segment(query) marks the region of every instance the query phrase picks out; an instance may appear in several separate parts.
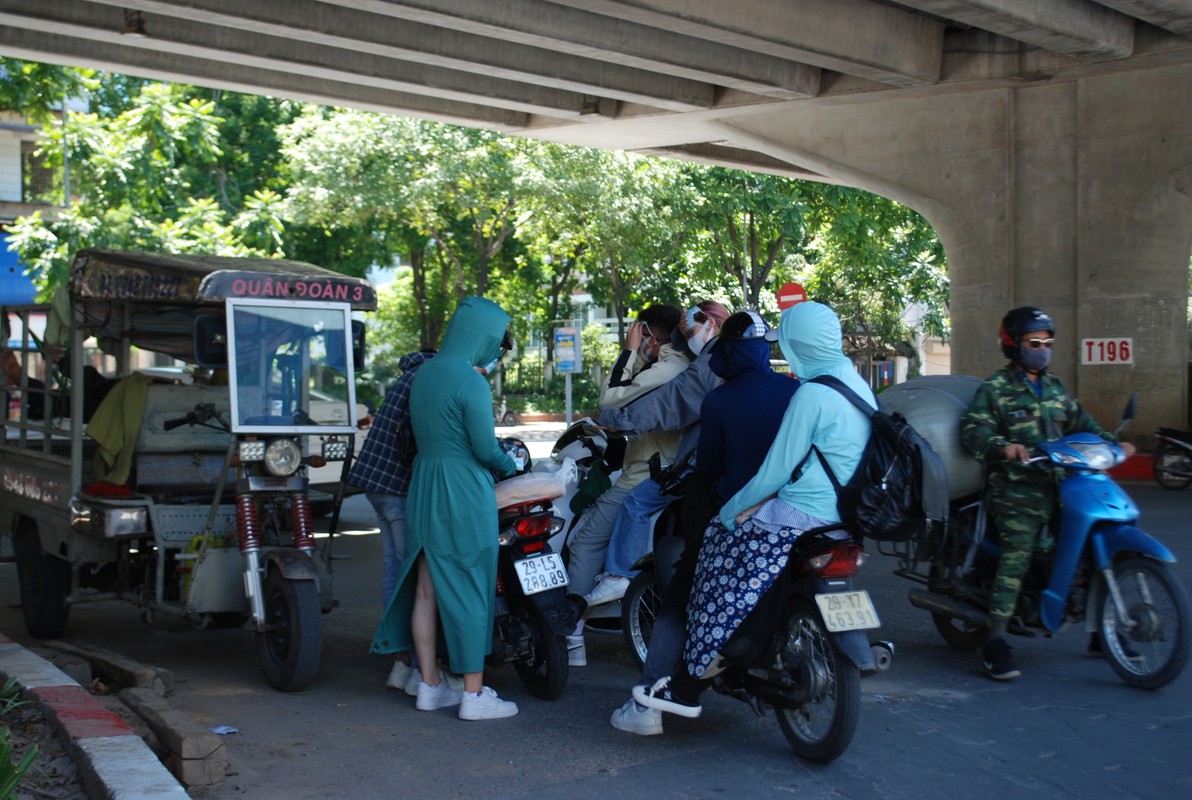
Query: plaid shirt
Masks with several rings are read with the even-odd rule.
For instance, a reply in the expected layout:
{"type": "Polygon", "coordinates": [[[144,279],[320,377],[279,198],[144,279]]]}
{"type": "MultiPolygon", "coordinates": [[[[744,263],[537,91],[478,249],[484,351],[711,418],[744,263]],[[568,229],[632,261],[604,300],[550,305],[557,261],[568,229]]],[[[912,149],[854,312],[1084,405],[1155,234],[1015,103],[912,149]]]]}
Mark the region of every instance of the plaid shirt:
{"type": "Polygon", "coordinates": [[[404,371],[387,393],[362,447],[349,472],[348,483],[371,493],[407,496],[412,472],[412,459],[403,458],[397,448],[397,425],[407,413],[410,388],[418,367],[434,355],[433,351],[422,351],[407,354],[400,359],[399,366],[404,371]]]}

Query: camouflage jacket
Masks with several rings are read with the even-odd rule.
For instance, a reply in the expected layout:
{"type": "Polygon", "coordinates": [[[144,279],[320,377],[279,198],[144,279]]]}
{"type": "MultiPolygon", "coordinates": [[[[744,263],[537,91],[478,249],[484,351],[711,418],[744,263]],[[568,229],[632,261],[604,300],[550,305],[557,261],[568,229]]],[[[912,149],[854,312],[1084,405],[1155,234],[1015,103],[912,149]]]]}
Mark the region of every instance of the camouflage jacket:
{"type": "Polygon", "coordinates": [[[1032,452],[1037,444],[1077,432],[1089,432],[1109,440],[1113,440],[1065,389],[1059,379],[1050,374],[1043,374],[1041,394],[1037,394],[1021,370],[1007,367],[994,373],[979,387],[961,422],[961,437],[965,449],[996,472],[1002,472],[1010,481],[1048,482],[1048,472],[1005,460],[1000,450],[1011,443],[1020,443],[1032,452]]]}

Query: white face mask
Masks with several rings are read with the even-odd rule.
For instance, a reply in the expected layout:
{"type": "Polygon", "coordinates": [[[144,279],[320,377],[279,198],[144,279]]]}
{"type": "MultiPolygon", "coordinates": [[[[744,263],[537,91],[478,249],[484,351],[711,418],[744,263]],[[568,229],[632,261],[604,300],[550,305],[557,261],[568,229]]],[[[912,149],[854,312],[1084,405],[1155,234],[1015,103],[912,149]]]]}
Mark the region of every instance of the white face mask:
{"type": "Polygon", "coordinates": [[[494,359],[486,364],[479,367],[487,375],[492,373],[498,363],[499,359],[494,359]]]}
{"type": "Polygon", "coordinates": [[[687,340],[689,349],[696,355],[700,354],[711,337],[711,332],[705,324],[698,323],[688,329],[689,333],[687,340]]]}

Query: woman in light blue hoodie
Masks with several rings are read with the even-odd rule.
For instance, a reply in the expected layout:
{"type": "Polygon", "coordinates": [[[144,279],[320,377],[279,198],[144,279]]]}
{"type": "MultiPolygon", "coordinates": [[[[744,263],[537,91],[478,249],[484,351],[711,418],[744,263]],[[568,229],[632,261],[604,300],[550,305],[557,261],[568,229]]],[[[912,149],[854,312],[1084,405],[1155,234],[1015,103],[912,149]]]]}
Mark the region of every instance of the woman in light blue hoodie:
{"type": "Polygon", "coordinates": [[[791,545],[805,531],[840,521],[836,492],[818,457],[807,458],[813,445],[820,450],[841,485],[848,482],[859,463],[870,432],[869,419],[831,387],[807,381],[825,374],[839,379],[877,408],[872,392],[843,352],[840,320],[830,307],[807,301],[785,311],[775,334],[793,373],[803,381],[800,390],[793,395],[775,439],[757,475],[728,501],[706,532],[690,603],[685,665],[672,680],[662,679],[652,687],[637,687],[634,698],[644,705],[690,717],[699,716],[698,697],[705,685],[704,675],[729,638],[776,580],[785,565],[791,545]],[[790,476],[802,462],[803,468],[795,481],[790,476]]]}

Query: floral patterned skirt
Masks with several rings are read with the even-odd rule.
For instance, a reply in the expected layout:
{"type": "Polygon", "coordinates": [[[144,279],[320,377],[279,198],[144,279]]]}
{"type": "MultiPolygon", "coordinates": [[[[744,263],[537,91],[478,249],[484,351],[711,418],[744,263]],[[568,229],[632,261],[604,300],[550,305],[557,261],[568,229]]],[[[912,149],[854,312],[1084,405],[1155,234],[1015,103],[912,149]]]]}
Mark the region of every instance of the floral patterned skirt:
{"type": "Polygon", "coordinates": [[[751,516],[733,531],[727,530],[717,517],[709,526],[698,558],[693,589],[688,608],[688,633],[685,656],[690,673],[697,678],[702,677],[723,647],[745,618],[756,606],[766,591],[774,585],[786,564],[791,546],[805,529],[794,527],[764,527],[751,516]]]}

